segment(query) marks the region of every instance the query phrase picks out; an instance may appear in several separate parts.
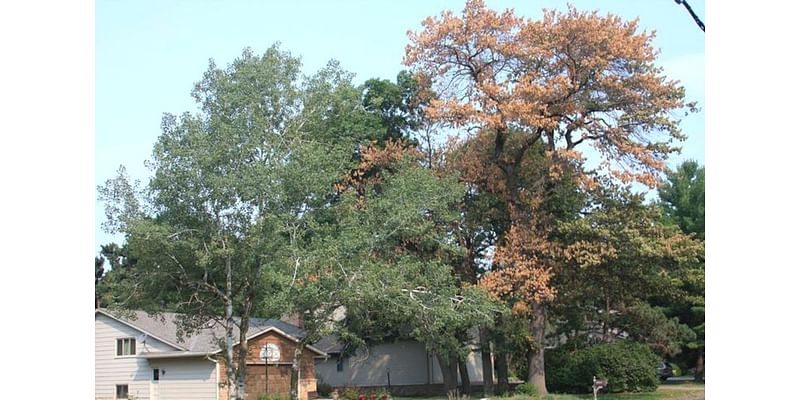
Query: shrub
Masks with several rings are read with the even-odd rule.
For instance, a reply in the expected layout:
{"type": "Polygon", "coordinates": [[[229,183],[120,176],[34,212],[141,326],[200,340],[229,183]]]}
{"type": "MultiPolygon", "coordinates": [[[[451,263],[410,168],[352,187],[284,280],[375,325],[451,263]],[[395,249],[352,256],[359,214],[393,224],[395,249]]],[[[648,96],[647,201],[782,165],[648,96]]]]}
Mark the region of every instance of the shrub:
{"type": "Polygon", "coordinates": [[[360,394],[358,389],[356,388],[351,387],[347,387],[339,391],[339,398],[345,400],[358,400],[360,394]]]}
{"type": "Polygon", "coordinates": [[[683,372],[679,365],[672,363],[668,363],[670,367],[672,370],[673,376],[682,376],[683,374],[683,372]]]}
{"type": "Polygon", "coordinates": [[[608,344],[601,344],[570,352],[561,350],[557,350],[546,352],[546,379],[549,389],[556,392],[579,393],[591,393],[592,377],[599,379],[608,379],[608,391],[613,392],[633,392],[652,391],[656,389],[659,382],[656,372],[656,366],[660,359],[644,344],[621,341],[608,344]]]}
{"type": "Polygon", "coordinates": [[[537,389],[535,385],[531,383],[525,383],[518,385],[514,391],[518,394],[534,397],[538,396],[538,394],[537,389]]]}
{"type": "Polygon", "coordinates": [[[331,385],[323,382],[319,382],[317,385],[317,392],[319,396],[324,397],[329,397],[333,389],[331,385]]]}

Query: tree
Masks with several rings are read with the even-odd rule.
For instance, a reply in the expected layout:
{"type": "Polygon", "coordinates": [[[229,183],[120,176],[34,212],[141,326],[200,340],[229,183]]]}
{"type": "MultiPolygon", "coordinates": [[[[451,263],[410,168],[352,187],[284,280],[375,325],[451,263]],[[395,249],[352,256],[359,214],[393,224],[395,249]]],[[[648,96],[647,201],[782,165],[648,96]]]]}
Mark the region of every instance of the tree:
{"type": "Polygon", "coordinates": [[[661,206],[664,212],[665,222],[679,226],[682,231],[688,234],[695,234],[699,239],[704,239],[705,216],[704,177],[705,169],[694,160],[685,161],[673,171],[669,169],[666,173],[666,180],[658,190],[661,206]]]}
{"type": "Polygon", "coordinates": [[[549,216],[537,214],[537,206],[546,200],[560,174],[575,172],[574,179],[586,186],[598,185],[596,176],[574,167],[582,161],[579,145],[591,145],[603,159],[599,168],[623,182],[635,181],[654,186],[667,156],[678,151],[675,142],[684,138],[671,111],[694,106],[683,101],[684,91],[675,81],[668,81],[654,62],[657,53],[651,44],[653,33],[637,33],[637,22],[625,22],[619,17],[580,12],[571,7],[566,13],[547,11],[539,22],[516,17],[510,10],[500,13],[487,9],[481,0],[469,0],[461,17],[445,12],[438,18],[426,18],[421,33],[411,33],[404,61],[422,81],[430,81],[437,95],[425,110],[428,117],[454,127],[475,128],[485,136],[494,169],[480,173],[489,178],[486,190],[500,194],[507,206],[511,220],[509,230],[498,241],[496,266],[506,271],[511,286],[522,283],[521,278],[534,284],[526,284],[531,331],[536,343],[532,348],[528,380],[545,394],[543,345],[547,304],[555,296],[549,285],[550,268],[545,261],[548,254],[536,254],[548,248],[546,233],[551,230],[549,216]],[[538,143],[544,144],[549,163],[539,184],[524,186],[519,181],[525,170],[524,155],[538,143]]]}
{"type": "Polygon", "coordinates": [[[584,216],[573,221],[559,223],[557,229],[562,246],[564,263],[556,275],[555,285],[563,295],[558,301],[562,319],[567,320],[564,332],[568,336],[587,332],[604,341],[610,340],[623,333],[647,343],[664,356],[676,353],[675,341],[687,340],[684,328],[664,329],[659,334],[654,332],[670,324],[663,312],[647,305],[658,299],[677,299],[683,295],[677,284],[684,274],[694,266],[702,256],[703,245],[674,227],[660,224],[661,213],[657,206],[644,204],[642,195],[633,194],[626,190],[606,190],[596,191],[584,216]],[[664,340],[672,341],[669,346],[662,340],[652,340],[657,335],[664,335],[673,330],[676,334],[664,340]]]}
{"type": "Polygon", "coordinates": [[[303,91],[299,83],[300,60],[274,46],[259,57],[248,49],[227,68],[221,70],[213,62],[191,94],[202,108],[200,114],[164,115],[162,133],[154,147],[152,159],[149,164],[154,173],[142,197],[138,197],[123,175],[100,188],[101,197],[109,203],[110,226],[124,233],[131,253],[137,257],[131,300],[125,305],[136,305],[150,312],[161,312],[164,295],[175,301],[171,308],[183,315],[179,326],[187,333],[205,327],[210,321],[224,326],[225,334],[220,340],[231,399],[244,398],[248,327],[251,316],[277,317],[285,312],[287,282],[297,264],[296,243],[314,210],[328,205],[334,183],[350,168],[353,143],[323,141],[305,126],[324,126],[328,104],[312,104],[311,90],[303,91]]]}
{"type": "Polygon", "coordinates": [[[115,243],[111,243],[101,246],[100,256],[95,257],[95,287],[96,307],[104,307],[119,308],[118,304],[125,304],[130,295],[130,290],[132,286],[132,269],[136,263],[136,259],[130,256],[129,249],[127,245],[120,246],[115,243]]]}
{"type": "Polygon", "coordinates": [[[428,168],[424,160],[425,156],[413,148],[390,142],[383,148],[373,147],[363,149],[361,162],[349,181],[340,212],[342,229],[337,238],[337,247],[348,250],[339,258],[358,293],[346,303],[347,317],[344,323],[348,330],[362,340],[354,340],[355,345],[379,342],[391,337],[416,339],[439,359],[447,393],[455,391],[459,364],[466,355],[465,332],[488,323],[499,308],[481,288],[461,282],[453,264],[462,254],[463,249],[453,235],[452,224],[461,216],[457,205],[465,190],[454,175],[428,168]]]}
{"type": "MultiPolygon", "coordinates": [[[[703,241],[705,233],[704,199],[704,168],[695,161],[684,161],[673,171],[667,171],[667,179],[659,189],[660,205],[664,213],[664,223],[677,225],[684,233],[693,235],[703,241]]],[[[681,280],[681,287],[685,294],[679,301],[673,301],[665,304],[669,314],[678,317],[680,321],[690,326],[695,334],[695,340],[691,341],[686,345],[688,352],[694,354],[695,380],[704,380],[704,326],[705,322],[704,303],[705,292],[704,277],[704,260],[685,273],[681,280]]]]}
{"type": "Polygon", "coordinates": [[[104,268],[104,264],[105,260],[101,257],[96,256],[95,259],[95,307],[96,309],[100,307],[100,297],[98,293],[97,287],[105,272],[104,268]]]}
{"type": "Polygon", "coordinates": [[[422,102],[424,97],[420,96],[422,89],[419,82],[407,71],[402,71],[397,75],[396,83],[383,79],[368,79],[363,86],[363,104],[366,110],[379,116],[385,130],[378,144],[383,144],[385,140],[392,140],[397,141],[410,139],[414,131],[422,127],[423,123],[422,102]]]}

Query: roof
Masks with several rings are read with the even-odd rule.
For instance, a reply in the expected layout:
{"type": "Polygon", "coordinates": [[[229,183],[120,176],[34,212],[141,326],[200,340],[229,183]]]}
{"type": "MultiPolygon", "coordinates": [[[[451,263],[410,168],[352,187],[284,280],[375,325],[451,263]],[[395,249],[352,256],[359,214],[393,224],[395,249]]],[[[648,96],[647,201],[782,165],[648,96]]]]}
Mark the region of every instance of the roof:
{"type": "MultiPolygon", "coordinates": [[[[105,309],[96,309],[96,313],[100,313],[134,328],[149,336],[174,347],[185,355],[191,353],[196,355],[215,353],[221,351],[219,341],[224,338],[225,334],[224,328],[219,324],[210,323],[207,327],[190,335],[179,336],[179,322],[181,314],[167,312],[156,315],[150,315],[143,311],[127,311],[118,313],[105,309]]],[[[273,319],[251,318],[249,323],[248,334],[248,339],[260,335],[269,331],[273,331],[293,341],[297,342],[305,336],[305,332],[300,328],[281,320],[273,319]]],[[[309,345],[309,349],[321,355],[328,355],[324,351],[309,345]]],[[[239,328],[234,325],[234,337],[239,337],[239,328]]],[[[145,357],[157,357],[153,355],[145,355],[145,357]]]]}
{"type": "Polygon", "coordinates": [[[345,346],[341,343],[336,335],[328,335],[321,338],[321,340],[314,344],[314,346],[326,353],[331,354],[337,354],[342,352],[345,346]]]}

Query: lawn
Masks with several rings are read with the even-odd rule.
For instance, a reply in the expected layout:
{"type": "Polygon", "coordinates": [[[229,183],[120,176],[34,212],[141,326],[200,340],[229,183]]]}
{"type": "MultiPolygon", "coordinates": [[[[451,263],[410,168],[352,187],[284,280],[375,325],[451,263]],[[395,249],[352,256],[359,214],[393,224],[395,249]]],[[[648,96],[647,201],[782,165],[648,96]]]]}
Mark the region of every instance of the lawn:
{"type": "MultiPolygon", "coordinates": [[[[704,398],[704,384],[692,383],[683,383],[675,384],[671,383],[661,385],[655,392],[643,393],[599,394],[597,400],[615,400],[619,399],[630,400],[692,400],[704,398]]],[[[566,400],[591,399],[594,397],[590,394],[584,395],[552,394],[540,399],[543,400],[566,400]]],[[[393,400],[445,400],[445,397],[393,397],[393,400]]],[[[516,395],[511,397],[502,397],[492,398],[492,400],[532,400],[532,397],[516,395]]],[[[476,399],[481,397],[474,395],[471,398],[476,399]]]]}

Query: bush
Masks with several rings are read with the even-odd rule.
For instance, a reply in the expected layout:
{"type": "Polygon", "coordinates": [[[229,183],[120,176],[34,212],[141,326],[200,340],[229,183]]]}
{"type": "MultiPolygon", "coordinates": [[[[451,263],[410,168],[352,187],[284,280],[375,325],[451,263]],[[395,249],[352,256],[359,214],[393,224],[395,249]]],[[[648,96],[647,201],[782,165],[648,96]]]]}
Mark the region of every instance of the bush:
{"type": "Polygon", "coordinates": [[[324,397],[329,397],[333,389],[331,385],[323,382],[319,382],[317,385],[317,392],[319,396],[324,397]]]}
{"type": "Polygon", "coordinates": [[[516,386],[518,387],[514,391],[515,394],[524,396],[528,398],[539,399],[539,393],[536,388],[536,385],[529,383],[524,383],[516,386]]]}
{"type": "Polygon", "coordinates": [[[359,389],[351,387],[347,387],[339,391],[339,398],[343,400],[358,400],[359,396],[359,389]]]}
{"type": "Polygon", "coordinates": [[[535,397],[538,395],[537,389],[535,385],[531,383],[524,383],[519,385],[518,385],[515,390],[517,394],[535,397]]]}
{"type": "Polygon", "coordinates": [[[546,352],[546,379],[549,389],[555,392],[580,393],[590,393],[593,376],[599,379],[608,379],[608,392],[633,392],[654,391],[660,383],[655,369],[660,359],[644,344],[620,341],[615,343],[597,345],[571,352],[560,350],[546,352]]]}
{"type": "Polygon", "coordinates": [[[683,374],[683,372],[679,365],[678,365],[674,363],[668,363],[670,367],[672,370],[673,376],[682,376],[683,374]]]}

